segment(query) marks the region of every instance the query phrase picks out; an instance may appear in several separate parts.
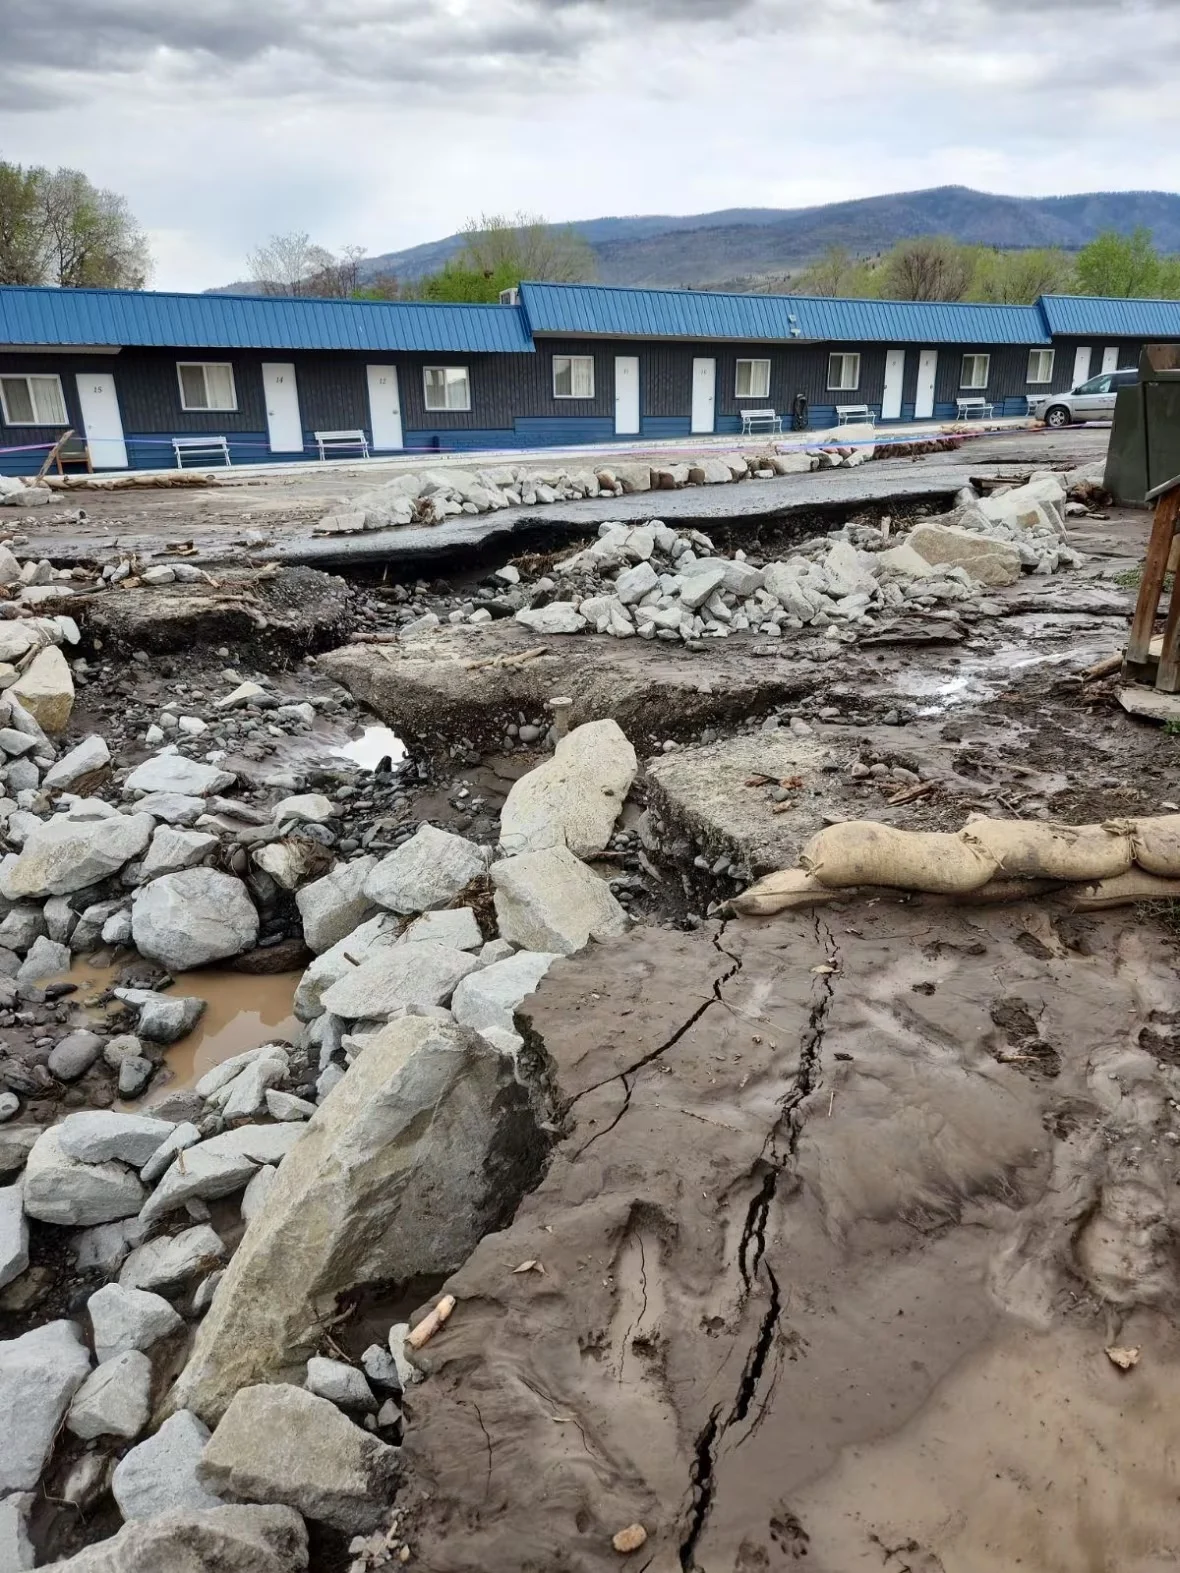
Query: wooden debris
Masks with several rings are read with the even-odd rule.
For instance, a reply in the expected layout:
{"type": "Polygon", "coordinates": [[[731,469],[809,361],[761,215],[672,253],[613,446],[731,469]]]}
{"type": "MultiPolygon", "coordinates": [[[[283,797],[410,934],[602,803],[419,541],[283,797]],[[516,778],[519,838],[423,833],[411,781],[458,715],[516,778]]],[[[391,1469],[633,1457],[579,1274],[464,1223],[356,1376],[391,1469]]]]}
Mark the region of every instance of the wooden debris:
{"type": "Polygon", "coordinates": [[[937,788],[938,783],[933,781],[927,781],[905,788],[887,799],[887,806],[898,806],[914,801],[932,794],[937,788]]]}
{"type": "Polygon", "coordinates": [[[412,1349],[421,1349],[447,1321],[455,1308],[456,1300],[454,1295],[446,1295],[438,1303],[408,1334],[406,1342],[412,1349]]]}

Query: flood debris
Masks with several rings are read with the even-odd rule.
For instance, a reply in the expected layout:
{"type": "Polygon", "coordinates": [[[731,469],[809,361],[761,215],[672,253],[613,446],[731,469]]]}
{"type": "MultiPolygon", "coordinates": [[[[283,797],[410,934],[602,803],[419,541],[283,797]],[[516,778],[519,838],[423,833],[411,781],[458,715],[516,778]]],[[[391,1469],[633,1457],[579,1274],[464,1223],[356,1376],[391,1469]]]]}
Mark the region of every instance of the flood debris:
{"type": "MultiPolygon", "coordinates": [[[[1089,1488],[1114,1451],[1171,1456],[1176,1152],[1175,909],[1141,904],[1174,890],[1180,843],[1169,736],[1133,723],[1089,668],[1116,643],[1126,607],[1076,481],[1027,469],[1006,486],[964,491],[951,514],[894,510],[735,537],[641,518],[566,550],[462,567],[447,581],[344,582],[112,550],[82,570],[7,562],[11,674],[0,714],[0,1415],[19,1440],[0,1491],[0,1549],[86,1573],[179,1563],[265,1573],[368,1573],[403,1565],[518,1573],[522,1561],[595,1573],[623,1559],[752,1573],[803,1553],[842,1569],[909,1543],[946,1565],[973,1555],[1014,1515],[977,1509],[975,1485],[1043,1467],[1070,1502],[1106,1499],[1089,1488]],[[293,1015],[190,1069],[194,1028],[219,1015],[220,967],[247,968],[233,987],[294,995],[293,1015]],[[74,690],[65,716],[17,678],[59,653],[74,690]],[[1109,1399],[1147,1348],[1154,1377],[1131,1426],[1109,1399]],[[358,698],[387,726],[373,759],[357,754],[358,698]],[[1030,1391],[1056,1425],[1020,1430],[1030,1391]]],[[[677,466],[616,467],[610,483],[634,499],[693,483],[677,466]]],[[[1032,1495],[1063,1545],[1075,1528],[1051,1487],[1032,1495]]],[[[1169,1531],[1133,1478],[1134,1509],[1162,1546],[1169,1531]]],[[[995,1568],[1029,1554],[1023,1530],[995,1568]]]]}

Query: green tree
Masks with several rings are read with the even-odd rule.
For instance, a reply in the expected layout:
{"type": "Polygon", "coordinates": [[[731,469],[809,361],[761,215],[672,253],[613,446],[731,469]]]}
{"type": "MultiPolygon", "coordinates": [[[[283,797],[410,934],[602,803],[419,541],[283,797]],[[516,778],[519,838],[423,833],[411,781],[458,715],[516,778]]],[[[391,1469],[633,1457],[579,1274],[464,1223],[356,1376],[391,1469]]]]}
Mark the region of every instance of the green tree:
{"type": "Polygon", "coordinates": [[[1006,252],[981,248],[976,257],[970,298],[982,302],[1002,304],[1033,304],[1041,295],[1069,292],[1072,280],[1072,269],[1069,257],[1057,247],[1006,252]]]}
{"type": "Polygon", "coordinates": [[[464,261],[462,254],[448,261],[441,270],[418,281],[415,292],[419,298],[428,301],[458,303],[498,303],[502,291],[514,288],[521,282],[519,269],[505,262],[488,271],[470,265],[464,261]]]}
{"type": "Polygon", "coordinates": [[[143,288],[152,265],[146,239],[121,195],[95,186],[79,170],[31,168],[0,162],[0,283],[47,284],[62,287],[143,288]]]}
{"type": "Polygon", "coordinates": [[[38,193],[38,181],[46,172],[0,162],[0,283],[34,285],[43,282],[44,258],[42,229],[38,193]]]}
{"type": "Polygon", "coordinates": [[[830,246],[820,260],[812,264],[791,283],[790,293],[835,298],[870,298],[878,293],[878,259],[867,259],[852,256],[843,246],[830,246]]]}
{"type": "Polygon", "coordinates": [[[570,226],[551,225],[541,216],[521,212],[514,215],[484,215],[469,221],[462,227],[463,245],[457,259],[461,266],[487,275],[503,273],[514,273],[510,288],[525,280],[561,282],[582,282],[592,280],[597,272],[595,254],[587,242],[570,226]]]}
{"type": "Polygon", "coordinates": [[[1106,230],[1079,253],[1075,265],[1076,287],[1081,294],[1122,298],[1149,297],[1157,292],[1161,279],[1161,258],[1154,248],[1151,231],[1140,226],[1129,236],[1106,230]]]}

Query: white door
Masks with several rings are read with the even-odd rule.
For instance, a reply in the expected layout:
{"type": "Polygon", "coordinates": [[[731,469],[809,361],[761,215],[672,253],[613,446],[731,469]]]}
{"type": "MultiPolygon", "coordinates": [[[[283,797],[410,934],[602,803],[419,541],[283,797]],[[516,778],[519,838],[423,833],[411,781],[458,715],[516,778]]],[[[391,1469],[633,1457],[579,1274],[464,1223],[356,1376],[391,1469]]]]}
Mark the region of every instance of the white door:
{"type": "Polygon", "coordinates": [[[1118,346],[1110,346],[1105,348],[1103,356],[1102,373],[1110,373],[1118,369],[1120,352],[1118,346]]]}
{"type": "Polygon", "coordinates": [[[270,452],[275,453],[302,453],[304,449],[303,433],[294,364],[289,363],[261,363],[266,404],[270,452]]]}
{"type": "Polygon", "coordinates": [[[915,418],[919,420],[932,418],[934,412],[938,351],[933,349],[924,349],[920,351],[916,389],[915,418]]]}
{"type": "Polygon", "coordinates": [[[904,349],[891,349],[887,351],[881,417],[884,421],[900,419],[902,407],[902,398],[906,356],[904,349]]]}
{"type": "Polygon", "coordinates": [[[639,376],[639,357],[615,357],[615,425],[616,435],[637,435],[640,430],[639,376]]]}
{"type": "Polygon", "coordinates": [[[1072,384],[1070,388],[1075,388],[1089,379],[1093,349],[1089,346],[1079,346],[1076,350],[1072,384]]]}
{"type": "Polygon", "coordinates": [[[368,390],[372,447],[374,451],[400,450],[403,446],[403,437],[397,368],[391,365],[368,365],[367,370],[368,390]]]}
{"type": "Polygon", "coordinates": [[[77,375],[77,387],[85,438],[89,446],[91,461],[96,469],[124,469],[128,467],[128,457],[113,373],[86,373],[77,375]]]}
{"type": "Polygon", "coordinates": [[[691,431],[698,434],[712,434],[715,430],[716,360],[709,358],[694,358],[693,363],[691,431]]]}

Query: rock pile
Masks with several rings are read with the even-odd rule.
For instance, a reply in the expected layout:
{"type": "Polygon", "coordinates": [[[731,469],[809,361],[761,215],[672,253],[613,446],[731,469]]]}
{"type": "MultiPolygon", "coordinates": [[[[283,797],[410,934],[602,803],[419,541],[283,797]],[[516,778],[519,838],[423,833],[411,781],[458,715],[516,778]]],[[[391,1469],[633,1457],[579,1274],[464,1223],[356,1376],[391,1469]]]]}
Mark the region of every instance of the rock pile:
{"type": "Polygon", "coordinates": [[[1065,543],[1065,489],[1057,475],[1044,475],[1026,485],[980,500],[970,491],[953,513],[923,521],[896,543],[846,525],[842,536],[809,543],[777,561],[756,561],[739,549],[731,557],[718,553],[709,537],[696,530],[680,532],[657,520],[641,526],[605,522],[593,546],[557,562],[532,589],[532,604],[516,611],[516,620],[542,636],[586,632],[688,643],[747,630],[769,639],[809,627],[838,642],[855,639],[855,630],[911,612],[954,618],[965,611],[984,616],[996,610],[985,591],[1017,582],[1023,571],[1045,574],[1080,563],[1081,557],[1065,543]]]}
{"type": "MultiPolygon", "coordinates": [[[[389,1513],[399,1470],[403,1387],[418,1378],[399,1323],[356,1364],[323,1353],[323,1331],[344,1293],[370,1283],[452,1273],[487,1232],[502,1226],[544,1165],[554,1114],[528,1066],[515,1012],[560,957],[629,926],[609,887],[580,860],[606,847],[636,772],[635,752],[612,721],[571,732],[554,758],[513,788],[498,851],[427,824],[384,856],[360,853],[348,862],[320,842],[331,865],[299,883],[294,895],[314,959],[298,989],[299,1037],[234,1056],[145,1113],[87,1108],[46,1126],[0,1125],[0,1292],[30,1313],[38,1303],[35,1233],[91,1284],[75,1320],[56,1319],[0,1344],[0,1566],[31,1567],[30,1516],[36,1490],[92,1505],[110,1490],[127,1527],[62,1567],[113,1573],[192,1547],[224,1559],[197,1565],[296,1570],[307,1566],[303,1519],[355,1537],[358,1569],[402,1565],[410,1549],[389,1513]],[[179,1382],[166,1383],[192,1340],[179,1382]]],[[[66,966],[75,934],[100,935],[115,917],[142,955],[179,969],[253,946],[259,921],[250,883],[210,866],[235,780],[216,763],[160,752],[117,784],[122,801],[47,792],[18,810],[21,847],[0,863],[4,934],[30,964],[66,966]],[[154,811],[175,798],[197,801],[193,830],[179,831],[154,811]]],[[[60,1075],[105,1059],[124,1069],[191,1028],[202,1004],[149,988],[119,987],[118,1000],[137,1015],[137,1034],[76,1033],[53,1050],[60,1075]]],[[[264,831],[324,823],[313,793],[275,804],[264,831]]],[[[74,751],[97,764],[96,738],[74,751]]]]}
{"type": "Polygon", "coordinates": [[[875,456],[870,429],[843,432],[844,441],[784,452],[720,453],[686,461],[619,460],[593,468],[562,468],[510,465],[475,471],[448,468],[400,473],[384,485],[342,500],[319,521],[318,534],[349,534],[412,524],[437,524],[460,515],[476,515],[520,505],[529,507],[602,496],[615,496],[720,484],[809,472],[816,469],[859,465],[875,456]]]}

